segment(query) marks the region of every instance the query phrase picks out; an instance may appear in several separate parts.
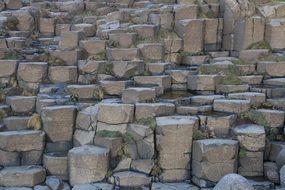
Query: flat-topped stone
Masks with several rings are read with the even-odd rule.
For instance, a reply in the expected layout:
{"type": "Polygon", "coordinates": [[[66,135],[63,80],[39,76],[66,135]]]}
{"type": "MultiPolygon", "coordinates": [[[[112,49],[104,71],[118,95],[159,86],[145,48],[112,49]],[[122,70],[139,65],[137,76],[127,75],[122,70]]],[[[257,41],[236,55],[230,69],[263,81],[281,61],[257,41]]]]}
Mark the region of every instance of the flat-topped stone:
{"type": "Polygon", "coordinates": [[[88,85],[68,85],[66,88],[67,91],[75,97],[79,99],[100,99],[104,97],[104,93],[100,86],[100,85],[95,84],[92,84],[88,85]]]}
{"type": "Polygon", "coordinates": [[[68,141],[72,140],[72,136],[73,134],[76,116],[76,107],[71,105],[68,105],[64,106],[60,106],[44,107],[41,112],[41,116],[43,125],[43,128],[46,133],[49,140],[53,142],[64,141],[68,141]]]}
{"type": "Polygon", "coordinates": [[[276,86],[284,86],[285,84],[285,78],[271,78],[273,79],[269,79],[263,80],[263,84],[267,85],[276,86]]]}
{"type": "Polygon", "coordinates": [[[98,121],[99,121],[110,124],[117,124],[128,123],[133,121],[134,111],[134,105],[130,104],[126,104],[108,103],[101,103],[99,106],[98,117],[98,121]]]}
{"type": "Polygon", "coordinates": [[[102,80],[101,79],[100,84],[106,94],[111,95],[121,95],[125,89],[128,83],[128,81],[120,80],[119,81],[113,80],[102,80]]]}
{"type": "Polygon", "coordinates": [[[22,131],[14,131],[0,132],[0,146],[1,150],[12,151],[19,151],[17,152],[26,151],[39,150],[43,150],[44,146],[44,141],[45,133],[41,131],[24,130],[22,131]]]}
{"type": "Polygon", "coordinates": [[[68,162],[67,155],[64,153],[45,153],[47,154],[43,154],[43,165],[46,169],[48,174],[51,175],[56,176],[63,180],[68,180],[68,162]]]}
{"type": "Polygon", "coordinates": [[[76,66],[52,66],[50,67],[49,68],[49,75],[48,73],[49,78],[52,83],[73,83],[77,82],[78,75],[77,68],[76,66]]]}
{"type": "Polygon", "coordinates": [[[0,184],[1,186],[10,187],[24,187],[24,186],[28,187],[32,187],[41,183],[44,182],[46,176],[46,172],[44,168],[40,166],[16,166],[12,167],[6,167],[0,171],[0,184]]]}
{"type": "Polygon", "coordinates": [[[248,100],[237,100],[221,99],[217,99],[215,100],[213,105],[214,111],[229,112],[236,113],[240,113],[248,111],[250,108],[250,101],[248,100]]]}
{"type": "Polygon", "coordinates": [[[147,118],[151,118],[159,116],[165,116],[174,114],[175,110],[175,105],[171,103],[136,103],[135,106],[135,118],[138,119],[147,118]]]}
{"type": "Polygon", "coordinates": [[[7,97],[6,98],[6,103],[11,106],[12,111],[16,112],[17,113],[25,113],[34,112],[36,103],[36,96],[9,96],[7,97]]]}
{"type": "Polygon", "coordinates": [[[131,87],[133,88],[128,88],[123,91],[122,96],[122,102],[125,103],[131,103],[142,102],[151,101],[155,99],[156,97],[156,92],[154,88],[150,88],[136,87],[131,87]]]}
{"type": "Polygon", "coordinates": [[[190,75],[188,78],[188,89],[193,90],[197,90],[214,91],[216,88],[217,83],[220,76],[216,75],[190,75]]]}
{"type": "Polygon", "coordinates": [[[0,60],[0,78],[5,77],[9,77],[16,73],[16,69],[18,64],[18,61],[16,60],[0,60]]]}
{"type": "MultiPolygon", "coordinates": [[[[255,111],[253,112],[256,113],[262,117],[263,117],[266,123],[264,123],[268,126],[273,128],[278,127],[283,127],[284,124],[285,112],[280,110],[262,109],[253,110],[255,111]]],[[[261,121],[257,119],[256,122],[260,125],[264,125],[263,121],[261,121]]]]}
{"type": "Polygon", "coordinates": [[[167,181],[170,182],[175,181],[184,180],[188,174],[190,167],[190,159],[189,152],[191,152],[192,142],[193,130],[198,124],[198,120],[196,117],[186,116],[166,116],[164,117],[157,117],[156,120],[157,125],[156,130],[156,145],[158,152],[158,160],[161,167],[163,171],[160,177],[163,181],[167,181]]]}
{"type": "Polygon", "coordinates": [[[261,74],[266,74],[270,76],[277,77],[284,77],[285,75],[284,71],[285,67],[285,62],[277,62],[267,61],[257,62],[257,72],[261,74]]]}
{"type": "Polygon", "coordinates": [[[211,183],[216,182],[221,179],[225,175],[231,173],[235,173],[236,169],[238,150],[238,142],[233,140],[221,139],[207,139],[203,140],[198,140],[193,142],[192,163],[192,171],[193,177],[192,179],[194,183],[200,186],[205,186],[200,182],[207,181],[211,183]]]}
{"type": "Polygon", "coordinates": [[[100,181],[104,179],[107,172],[109,168],[109,151],[108,149],[95,146],[91,145],[86,145],[78,147],[69,150],[68,154],[69,172],[69,177],[70,183],[71,185],[91,183],[100,181]]]}
{"type": "Polygon", "coordinates": [[[23,130],[28,128],[28,122],[30,118],[29,116],[10,116],[12,117],[7,117],[3,119],[3,123],[5,126],[5,131],[12,131],[23,130]]]}
{"type": "Polygon", "coordinates": [[[246,124],[244,125],[236,126],[236,127],[232,129],[233,134],[235,135],[240,144],[240,147],[245,149],[249,151],[260,151],[264,149],[265,145],[265,130],[263,126],[256,125],[252,124],[246,124]]]}
{"type": "Polygon", "coordinates": [[[202,140],[198,140],[193,142],[193,154],[192,159],[196,161],[207,161],[213,163],[225,162],[230,161],[233,159],[236,159],[238,151],[238,141],[234,140],[222,139],[206,139],[202,140]]]}
{"type": "Polygon", "coordinates": [[[249,100],[251,105],[255,106],[259,106],[266,101],[266,95],[264,93],[252,92],[242,92],[238,93],[232,93],[228,94],[228,97],[231,99],[244,99],[249,100]]]}
{"type": "Polygon", "coordinates": [[[109,61],[127,61],[138,60],[138,49],[136,48],[107,48],[107,57],[109,61]]]}
{"type": "Polygon", "coordinates": [[[171,77],[168,75],[160,75],[158,76],[136,76],[135,75],[134,80],[137,84],[144,85],[156,85],[160,87],[161,87],[166,90],[171,88],[171,77]]]}
{"type": "Polygon", "coordinates": [[[21,62],[20,64],[19,62],[18,72],[17,74],[18,80],[22,80],[26,82],[38,83],[43,81],[43,80],[47,75],[47,73],[48,63],[44,62],[21,62]]]}

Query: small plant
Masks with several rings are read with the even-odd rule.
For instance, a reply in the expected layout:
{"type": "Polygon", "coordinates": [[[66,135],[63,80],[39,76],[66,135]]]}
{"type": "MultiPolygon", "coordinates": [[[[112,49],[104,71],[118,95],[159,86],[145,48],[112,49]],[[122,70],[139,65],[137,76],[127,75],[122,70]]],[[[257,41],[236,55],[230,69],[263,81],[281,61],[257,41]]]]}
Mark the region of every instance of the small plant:
{"type": "Polygon", "coordinates": [[[244,149],[240,149],[239,154],[239,158],[243,158],[247,156],[247,153],[244,149]]]}
{"type": "Polygon", "coordinates": [[[242,82],[239,78],[238,76],[234,75],[227,75],[225,76],[221,79],[219,84],[224,85],[241,85],[242,83],[242,82]]]}
{"type": "Polygon", "coordinates": [[[39,57],[40,61],[47,62],[49,62],[47,63],[51,66],[62,66],[66,65],[65,61],[64,61],[61,59],[57,57],[53,56],[48,52],[46,52],[39,57]]]}
{"type": "Polygon", "coordinates": [[[269,44],[265,41],[260,41],[262,42],[258,42],[253,44],[248,47],[248,49],[267,49],[271,50],[271,48],[269,44]]]}
{"type": "Polygon", "coordinates": [[[240,118],[245,119],[247,119],[251,121],[256,124],[261,125],[265,127],[269,127],[270,126],[269,124],[263,115],[259,113],[254,110],[250,110],[252,111],[248,111],[240,114],[240,118]]]}
{"type": "Polygon", "coordinates": [[[35,96],[38,94],[34,91],[26,90],[23,90],[21,94],[23,96],[35,96]]]}
{"type": "Polygon", "coordinates": [[[21,54],[15,51],[8,51],[3,58],[5,60],[17,60],[22,58],[22,56],[20,55],[21,54]]]}
{"type": "Polygon", "coordinates": [[[106,58],[106,50],[104,50],[100,52],[95,55],[94,55],[88,59],[95,60],[105,60],[106,58]]]}
{"type": "Polygon", "coordinates": [[[155,160],[155,164],[151,171],[151,175],[155,177],[159,177],[162,172],[162,169],[160,165],[157,160],[155,160]]]}
{"type": "Polygon", "coordinates": [[[263,56],[258,59],[261,61],[267,61],[280,62],[284,62],[285,60],[285,56],[274,56],[271,54],[267,56],[263,56]]]}
{"type": "Polygon", "coordinates": [[[109,63],[109,62],[104,65],[105,74],[109,74],[112,75],[113,73],[113,65],[114,67],[113,63],[109,63]]]}
{"type": "Polygon", "coordinates": [[[147,126],[153,130],[155,130],[156,126],[157,126],[156,121],[156,119],[151,117],[147,118],[143,118],[135,121],[136,124],[144,125],[147,126]]]}
{"type": "Polygon", "coordinates": [[[199,130],[195,130],[193,131],[193,135],[192,139],[195,140],[200,140],[208,138],[206,136],[206,135],[199,130]]]}
{"type": "Polygon", "coordinates": [[[128,132],[127,131],[124,135],[123,133],[123,138],[124,142],[129,143],[135,142],[134,141],[134,137],[132,136],[133,135],[128,132]]]}
{"type": "Polygon", "coordinates": [[[246,65],[253,64],[251,62],[247,62],[247,61],[240,59],[236,59],[238,60],[233,60],[232,63],[234,63],[236,65],[246,65]]]}
{"type": "Polygon", "coordinates": [[[27,127],[31,129],[40,130],[42,128],[42,124],[41,117],[39,114],[33,114],[28,121],[27,127]]]}
{"type": "Polygon", "coordinates": [[[94,90],[93,97],[94,97],[99,100],[105,99],[104,98],[104,91],[101,87],[98,89],[94,90]]]}

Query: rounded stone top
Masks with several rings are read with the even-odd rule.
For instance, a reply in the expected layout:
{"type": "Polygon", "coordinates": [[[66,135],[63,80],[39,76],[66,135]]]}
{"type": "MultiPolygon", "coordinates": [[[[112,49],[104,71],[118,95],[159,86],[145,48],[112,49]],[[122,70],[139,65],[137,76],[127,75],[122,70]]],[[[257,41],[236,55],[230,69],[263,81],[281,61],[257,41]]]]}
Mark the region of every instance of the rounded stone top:
{"type": "Polygon", "coordinates": [[[69,151],[69,154],[82,155],[95,155],[100,156],[100,155],[104,156],[108,155],[109,151],[109,149],[104,148],[96,146],[90,145],[82,145],[84,146],[76,147],[74,148],[69,151]]]}
{"type": "Polygon", "coordinates": [[[246,124],[238,126],[233,129],[234,134],[238,135],[242,135],[253,134],[260,135],[265,134],[265,131],[264,126],[257,125],[253,124],[246,124]]]}

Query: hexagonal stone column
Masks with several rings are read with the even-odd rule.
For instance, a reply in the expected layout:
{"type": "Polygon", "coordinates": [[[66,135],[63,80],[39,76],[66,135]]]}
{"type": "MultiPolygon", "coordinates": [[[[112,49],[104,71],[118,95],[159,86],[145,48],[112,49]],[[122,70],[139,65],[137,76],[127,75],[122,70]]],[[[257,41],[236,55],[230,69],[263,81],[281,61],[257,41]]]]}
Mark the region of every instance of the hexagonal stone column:
{"type": "Polygon", "coordinates": [[[217,182],[225,175],[231,173],[235,173],[237,169],[238,142],[234,140],[222,139],[205,139],[203,140],[198,140],[193,142],[192,165],[192,181],[196,184],[201,187],[209,187],[213,186],[217,182]]]}
{"type": "Polygon", "coordinates": [[[186,116],[170,116],[166,117],[160,117],[156,118],[157,125],[156,136],[156,144],[158,152],[158,157],[159,163],[163,171],[160,177],[162,181],[180,181],[184,180],[188,177],[189,173],[192,142],[193,129],[198,123],[198,119],[194,117],[186,116]]]}
{"type": "Polygon", "coordinates": [[[75,122],[76,116],[76,107],[74,106],[55,106],[51,107],[46,107],[42,109],[41,114],[43,124],[43,128],[47,135],[47,136],[51,142],[67,141],[71,141],[72,139],[75,122]]]}
{"type": "Polygon", "coordinates": [[[82,184],[95,182],[102,181],[105,177],[107,173],[109,166],[109,151],[108,149],[95,146],[91,145],[85,145],[83,146],[74,148],[69,151],[68,156],[69,177],[70,183],[73,186],[77,184],[82,184]]]}
{"type": "Polygon", "coordinates": [[[265,145],[265,141],[266,137],[265,130],[263,126],[250,124],[244,124],[246,125],[241,125],[236,127],[233,129],[233,133],[238,141],[239,141],[240,148],[239,155],[239,165],[238,172],[240,175],[247,176],[263,176],[263,158],[265,145]]]}

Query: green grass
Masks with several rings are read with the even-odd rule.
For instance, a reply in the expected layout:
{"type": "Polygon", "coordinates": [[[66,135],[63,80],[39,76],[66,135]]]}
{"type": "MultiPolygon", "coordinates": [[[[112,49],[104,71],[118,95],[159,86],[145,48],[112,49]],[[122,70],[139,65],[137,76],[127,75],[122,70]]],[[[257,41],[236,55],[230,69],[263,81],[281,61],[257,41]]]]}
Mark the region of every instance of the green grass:
{"type": "Polygon", "coordinates": [[[149,117],[151,118],[143,118],[135,121],[136,124],[145,125],[149,127],[153,130],[155,130],[156,126],[156,120],[157,119],[153,118],[149,117]]]}

